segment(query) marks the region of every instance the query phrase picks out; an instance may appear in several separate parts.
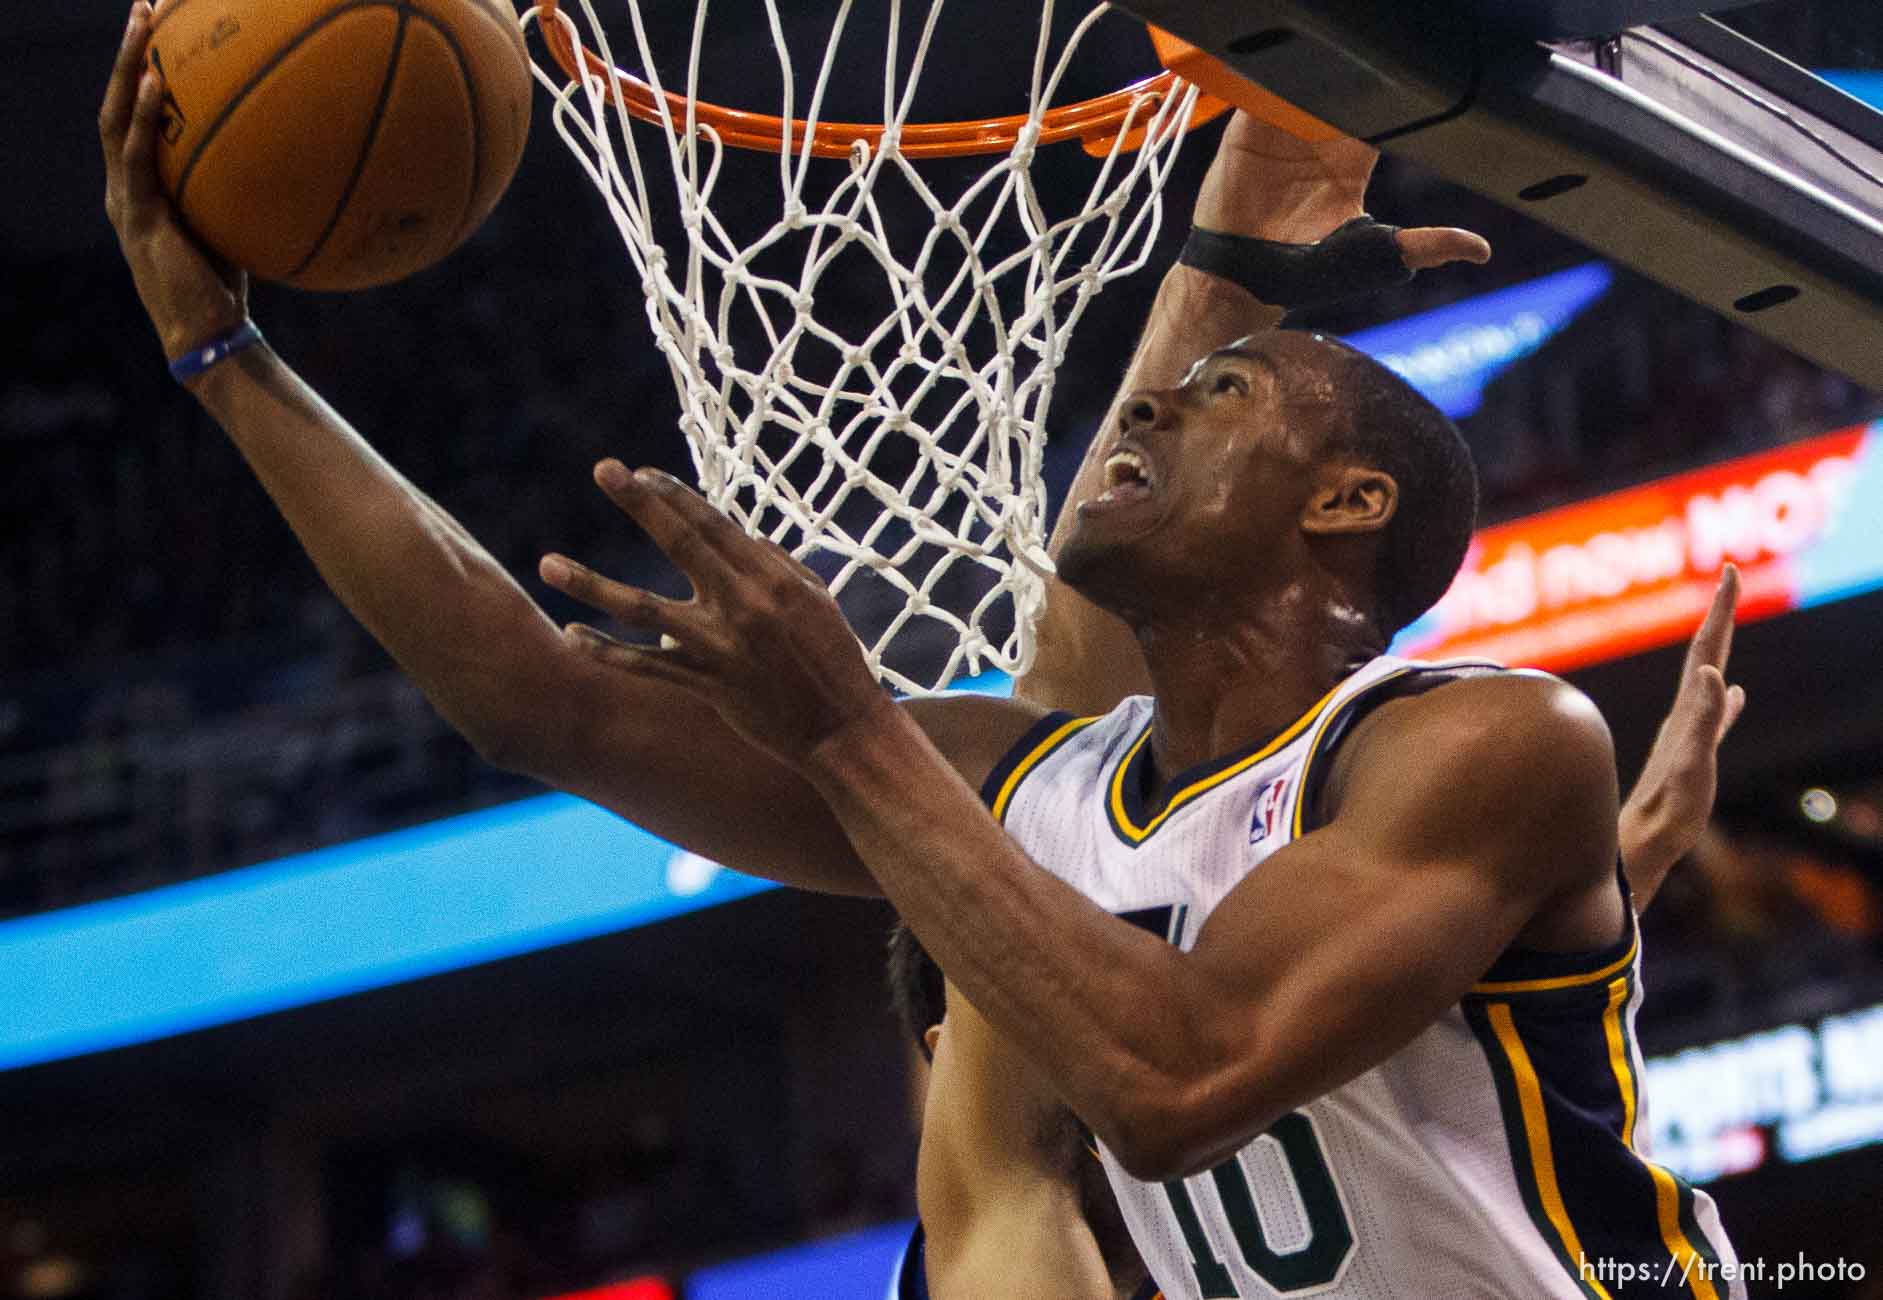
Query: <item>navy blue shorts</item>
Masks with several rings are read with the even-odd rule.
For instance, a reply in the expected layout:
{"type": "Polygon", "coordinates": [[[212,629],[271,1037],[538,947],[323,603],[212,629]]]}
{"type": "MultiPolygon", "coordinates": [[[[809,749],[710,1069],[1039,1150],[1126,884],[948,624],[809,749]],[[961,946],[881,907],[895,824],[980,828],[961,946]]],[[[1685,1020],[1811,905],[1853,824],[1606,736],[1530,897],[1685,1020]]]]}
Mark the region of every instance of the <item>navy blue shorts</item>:
{"type": "MultiPolygon", "coordinates": [[[[922,1225],[918,1222],[902,1255],[891,1300],[930,1300],[925,1267],[925,1234],[922,1225]]],[[[1147,1279],[1133,1300],[1162,1300],[1162,1293],[1154,1281],[1147,1279]]]]}

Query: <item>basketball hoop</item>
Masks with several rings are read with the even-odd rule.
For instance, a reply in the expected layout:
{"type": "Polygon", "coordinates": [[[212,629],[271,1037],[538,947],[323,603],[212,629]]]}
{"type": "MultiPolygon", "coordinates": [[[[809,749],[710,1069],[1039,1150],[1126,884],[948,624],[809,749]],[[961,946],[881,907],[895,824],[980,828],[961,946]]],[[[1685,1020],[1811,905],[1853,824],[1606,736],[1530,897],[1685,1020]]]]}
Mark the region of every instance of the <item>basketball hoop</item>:
{"type": "Polygon", "coordinates": [[[827,122],[821,116],[854,0],[839,0],[809,94],[800,101],[778,0],[762,4],[783,80],[781,112],[771,115],[705,103],[698,94],[709,0],[697,0],[683,77],[664,79],[638,0],[625,0],[639,76],[621,70],[592,0],[543,0],[523,19],[540,27],[554,70],[538,65],[559,133],[604,199],[639,276],[656,344],[669,366],[702,493],[752,534],[777,541],[820,572],[844,607],[879,678],[899,690],[936,689],[964,672],[1026,669],[1048,573],[1043,453],[1054,375],[1079,316],[1103,286],[1140,268],[1161,225],[1161,192],[1184,134],[1225,107],[1168,72],[1093,99],[1053,106],[1076,50],[1107,9],[1098,5],[1053,49],[1051,0],[1043,3],[1025,114],[966,121],[910,122],[915,88],[929,59],[943,0],[908,0],[911,15],[924,15],[911,52],[898,54],[903,0],[887,0],[882,123],[827,122]],[[762,196],[746,185],[715,212],[727,146],[778,153],[776,214],[734,233],[762,196]],[[1076,138],[1095,161],[1069,204],[1034,184],[1037,148],[1076,138]],[[958,192],[942,193],[912,160],[990,156],[958,192]],[[644,154],[660,139],[670,171],[671,195],[644,154]],[[880,299],[863,313],[857,301],[866,287],[880,299]]]}
{"type": "MultiPolygon", "coordinates": [[[[858,141],[876,148],[888,127],[884,124],[823,122],[813,131],[810,123],[699,102],[674,93],[657,90],[646,81],[612,66],[611,61],[578,43],[572,30],[559,22],[545,22],[540,25],[549,52],[568,79],[614,79],[627,112],[639,120],[663,127],[690,120],[731,147],[790,154],[795,142],[810,138],[810,152],[817,157],[846,158],[858,141]]],[[[1111,93],[1039,113],[1037,144],[1054,144],[1077,138],[1092,156],[1105,157],[1126,121],[1138,116],[1141,101],[1156,102],[1182,90],[1177,73],[1167,70],[1111,93]]],[[[899,152],[910,158],[954,157],[1008,152],[1033,120],[1027,115],[1009,115],[976,120],[908,124],[901,128],[899,152]]],[[[1231,106],[1219,98],[1199,94],[1189,119],[1191,129],[1208,123],[1231,106]]],[[[541,18],[561,17],[561,0],[540,0],[536,10],[541,18]]],[[[1141,129],[1125,133],[1125,149],[1136,149],[1143,143],[1141,129]]],[[[1159,42],[1171,39],[1157,31],[1159,42]]]]}

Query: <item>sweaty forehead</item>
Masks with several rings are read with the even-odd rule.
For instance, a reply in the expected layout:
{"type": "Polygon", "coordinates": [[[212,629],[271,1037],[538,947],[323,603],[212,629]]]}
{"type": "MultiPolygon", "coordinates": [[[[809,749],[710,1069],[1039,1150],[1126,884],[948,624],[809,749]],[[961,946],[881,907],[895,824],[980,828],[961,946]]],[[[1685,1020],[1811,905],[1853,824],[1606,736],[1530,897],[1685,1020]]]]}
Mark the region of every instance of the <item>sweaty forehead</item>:
{"type": "Polygon", "coordinates": [[[1211,363],[1228,358],[1232,358],[1254,363],[1266,369],[1275,376],[1280,377],[1280,367],[1252,335],[1213,351],[1197,359],[1184,376],[1183,383],[1193,382],[1211,363]]]}
{"type": "Polygon", "coordinates": [[[1275,380],[1277,390],[1287,402],[1322,403],[1334,400],[1341,348],[1323,335],[1291,330],[1273,329],[1246,336],[1199,359],[1185,378],[1185,383],[1195,379],[1211,362],[1223,358],[1236,358],[1256,364],[1267,370],[1275,380]]]}

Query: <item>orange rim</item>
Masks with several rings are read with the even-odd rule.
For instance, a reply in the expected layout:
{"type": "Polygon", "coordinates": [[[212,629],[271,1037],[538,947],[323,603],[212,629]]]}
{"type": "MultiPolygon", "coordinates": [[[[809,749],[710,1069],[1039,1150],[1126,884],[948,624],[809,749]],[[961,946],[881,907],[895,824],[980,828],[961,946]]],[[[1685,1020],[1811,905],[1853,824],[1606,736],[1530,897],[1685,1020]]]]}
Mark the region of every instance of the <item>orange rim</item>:
{"type": "MultiPolygon", "coordinates": [[[[1178,75],[1167,70],[1108,94],[1046,111],[1041,118],[1040,142],[1044,145],[1078,138],[1088,154],[1108,154],[1137,105],[1140,124],[1178,87],[1178,75]]],[[[1001,153],[1011,149],[1029,120],[1024,114],[963,121],[905,124],[900,134],[900,152],[911,159],[1001,153]]],[[[559,0],[537,0],[544,18],[537,23],[553,58],[572,81],[585,74],[614,82],[630,115],[658,126],[663,120],[654,89],[644,80],[610,66],[586,46],[578,46],[562,23],[550,16],[559,12],[559,0]]],[[[697,101],[693,118],[730,146],[776,153],[784,151],[786,119],[697,101]]],[[[858,141],[875,148],[888,129],[883,123],[817,122],[810,153],[833,158],[847,157],[858,141]]],[[[1225,101],[1200,93],[1184,129],[1201,126],[1229,109],[1225,101]]],[[[676,128],[687,118],[687,98],[672,92],[661,92],[676,128]]],[[[801,149],[810,124],[802,118],[790,121],[793,151],[801,149]]],[[[1137,124],[1126,134],[1122,147],[1133,150],[1141,144],[1146,127],[1137,124]]]]}

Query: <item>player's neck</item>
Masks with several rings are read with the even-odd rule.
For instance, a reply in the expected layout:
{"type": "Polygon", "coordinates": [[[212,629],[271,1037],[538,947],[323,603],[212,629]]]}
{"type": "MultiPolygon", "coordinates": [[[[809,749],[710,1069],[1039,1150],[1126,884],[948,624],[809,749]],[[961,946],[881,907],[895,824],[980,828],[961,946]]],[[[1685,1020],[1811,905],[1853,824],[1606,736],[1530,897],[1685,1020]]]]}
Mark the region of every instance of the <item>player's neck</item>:
{"type": "Polygon", "coordinates": [[[1294,723],[1342,679],[1384,649],[1370,623],[1351,602],[1311,585],[1270,592],[1240,611],[1204,603],[1191,612],[1140,625],[1138,633],[1152,679],[1156,706],[1152,753],[1159,782],[1203,762],[1274,737],[1294,723]]]}

